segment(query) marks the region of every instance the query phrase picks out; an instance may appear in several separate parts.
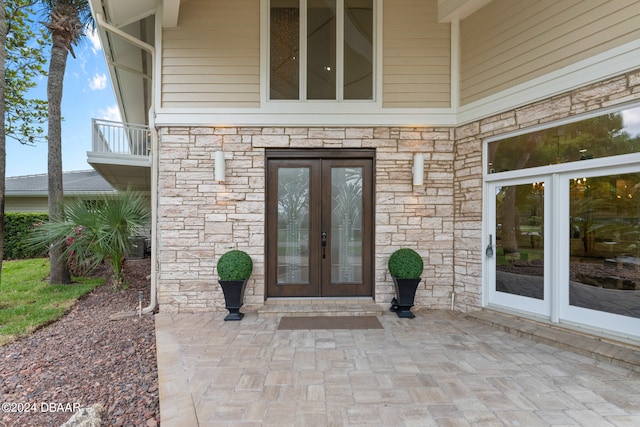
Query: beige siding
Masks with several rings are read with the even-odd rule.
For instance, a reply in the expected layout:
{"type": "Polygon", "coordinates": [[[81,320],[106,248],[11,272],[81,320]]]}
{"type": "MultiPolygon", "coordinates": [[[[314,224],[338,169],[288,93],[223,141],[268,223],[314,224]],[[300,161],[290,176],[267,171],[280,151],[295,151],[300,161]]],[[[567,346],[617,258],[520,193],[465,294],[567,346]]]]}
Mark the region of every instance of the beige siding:
{"type": "Polygon", "coordinates": [[[192,0],[181,4],[178,27],[163,30],[162,89],[162,106],[167,108],[210,107],[258,107],[260,99],[260,52],[259,48],[260,8],[260,0],[192,0]]]}
{"type": "Polygon", "coordinates": [[[450,106],[450,24],[438,24],[437,19],[437,0],[384,0],[383,21],[383,106],[389,108],[446,108],[450,106]]]}
{"type": "Polygon", "coordinates": [[[44,212],[44,213],[48,212],[48,199],[46,195],[41,197],[14,197],[7,195],[5,199],[5,212],[35,212],[39,213],[44,212]]]}
{"type": "Polygon", "coordinates": [[[461,23],[461,102],[465,104],[517,85],[634,40],[640,38],[640,2],[624,0],[522,0],[495,0],[461,23]]]}

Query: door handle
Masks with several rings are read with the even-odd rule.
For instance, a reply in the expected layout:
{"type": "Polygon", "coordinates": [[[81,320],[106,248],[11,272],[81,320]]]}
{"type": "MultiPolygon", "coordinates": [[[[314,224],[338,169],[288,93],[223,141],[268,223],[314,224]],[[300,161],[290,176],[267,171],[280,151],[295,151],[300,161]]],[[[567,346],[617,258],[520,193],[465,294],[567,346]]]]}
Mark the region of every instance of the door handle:
{"type": "Polygon", "coordinates": [[[490,233],[489,238],[489,242],[487,246],[485,251],[487,258],[491,258],[492,257],[494,253],[492,240],[492,236],[490,233]]]}
{"type": "Polygon", "coordinates": [[[324,232],[321,233],[321,240],[322,254],[322,258],[325,259],[326,257],[327,236],[327,232],[322,231],[324,232]]]}

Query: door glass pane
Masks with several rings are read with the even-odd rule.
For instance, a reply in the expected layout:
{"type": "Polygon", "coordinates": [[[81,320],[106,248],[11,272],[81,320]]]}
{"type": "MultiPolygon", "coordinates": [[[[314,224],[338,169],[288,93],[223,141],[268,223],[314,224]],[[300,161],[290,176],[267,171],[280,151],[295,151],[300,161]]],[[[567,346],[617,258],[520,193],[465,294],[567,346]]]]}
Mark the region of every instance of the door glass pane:
{"type": "Polygon", "coordinates": [[[570,181],[570,305],[622,315],[640,318],[640,173],[632,173],[588,178],[575,178],[570,181]]]}
{"type": "Polygon", "coordinates": [[[495,232],[496,240],[496,291],[544,300],[544,242],[543,238],[544,210],[544,185],[540,183],[526,184],[500,187],[496,187],[496,228],[495,232]]]}
{"type": "Polygon", "coordinates": [[[336,0],[309,0],[308,5],[307,28],[307,99],[336,99],[336,0]]]}
{"type": "Polygon", "coordinates": [[[344,5],[344,99],[372,99],[373,95],[373,0],[345,0],[344,5]]]}
{"type": "Polygon", "coordinates": [[[362,283],[362,181],[363,173],[362,168],[355,167],[351,168],[331,168],[331,207],[332,211],[331,222],[331,260],[332,264],[331,273],[331,281],[343,283],[362,283]]]}
{"type": "Polygon", "coordinates": [[[309,168],[279,168],[278,173],[278,232],[277,241],[278,255],[278,265],[277,284],[294,284],[309,283],[309,194],[310,187],[309,168]]]}
{"type": "Polygon", "coordinates": [[[270,99],[299,99],[299,9],[298,0],[272,0],[270,8],[270,99]]]}

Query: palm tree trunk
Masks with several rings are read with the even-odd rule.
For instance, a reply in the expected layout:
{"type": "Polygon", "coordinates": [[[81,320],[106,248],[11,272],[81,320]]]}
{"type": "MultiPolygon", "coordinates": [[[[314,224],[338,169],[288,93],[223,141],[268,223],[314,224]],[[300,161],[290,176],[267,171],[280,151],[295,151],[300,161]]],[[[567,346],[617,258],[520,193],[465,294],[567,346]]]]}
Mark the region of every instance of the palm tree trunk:
{"type": "Polygon", "coordinates": [[[7,29],[5,21],[5,4],[4,0],[0,0],[0,74],[3,78],[0,81],[0,116],[3,120],[0,120],[0,284],[1,282],[2,261],[4,256],[4,234],[5,192],[6,158],[6,146],[5,125],[4,121],[5,113],[5,81],[4,77],[5,73],[6,41],[7,29]]]}
{"type": "MultiPolygon", "coordinates": [[[[50,60],[47,90],[48,102],[48,201],[49,215],[51,219],[62,219],[63,184],[62,163],[61,120],[61,105],[63,89],[63,84],[68,51],[64,42],[54,32],[50,60]]],[[[70,272],[66,261],[63,256],[64,247],[57,245],[50,248],[50,284],[71,283],[70,272]]]]}

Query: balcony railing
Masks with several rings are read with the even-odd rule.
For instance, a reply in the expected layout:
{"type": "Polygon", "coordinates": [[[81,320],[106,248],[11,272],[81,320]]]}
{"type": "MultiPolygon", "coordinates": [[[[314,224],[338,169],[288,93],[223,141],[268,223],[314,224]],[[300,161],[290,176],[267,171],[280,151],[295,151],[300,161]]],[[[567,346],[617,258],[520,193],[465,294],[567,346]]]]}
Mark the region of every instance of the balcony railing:
{"type": "Polygon", "coordinates": [[[99,153],[106,153],[149,157],[151,147],[150,135],[148,126],[109,121],[100,119],[92,119],[92,147],[94,152],[99,153]]]}

